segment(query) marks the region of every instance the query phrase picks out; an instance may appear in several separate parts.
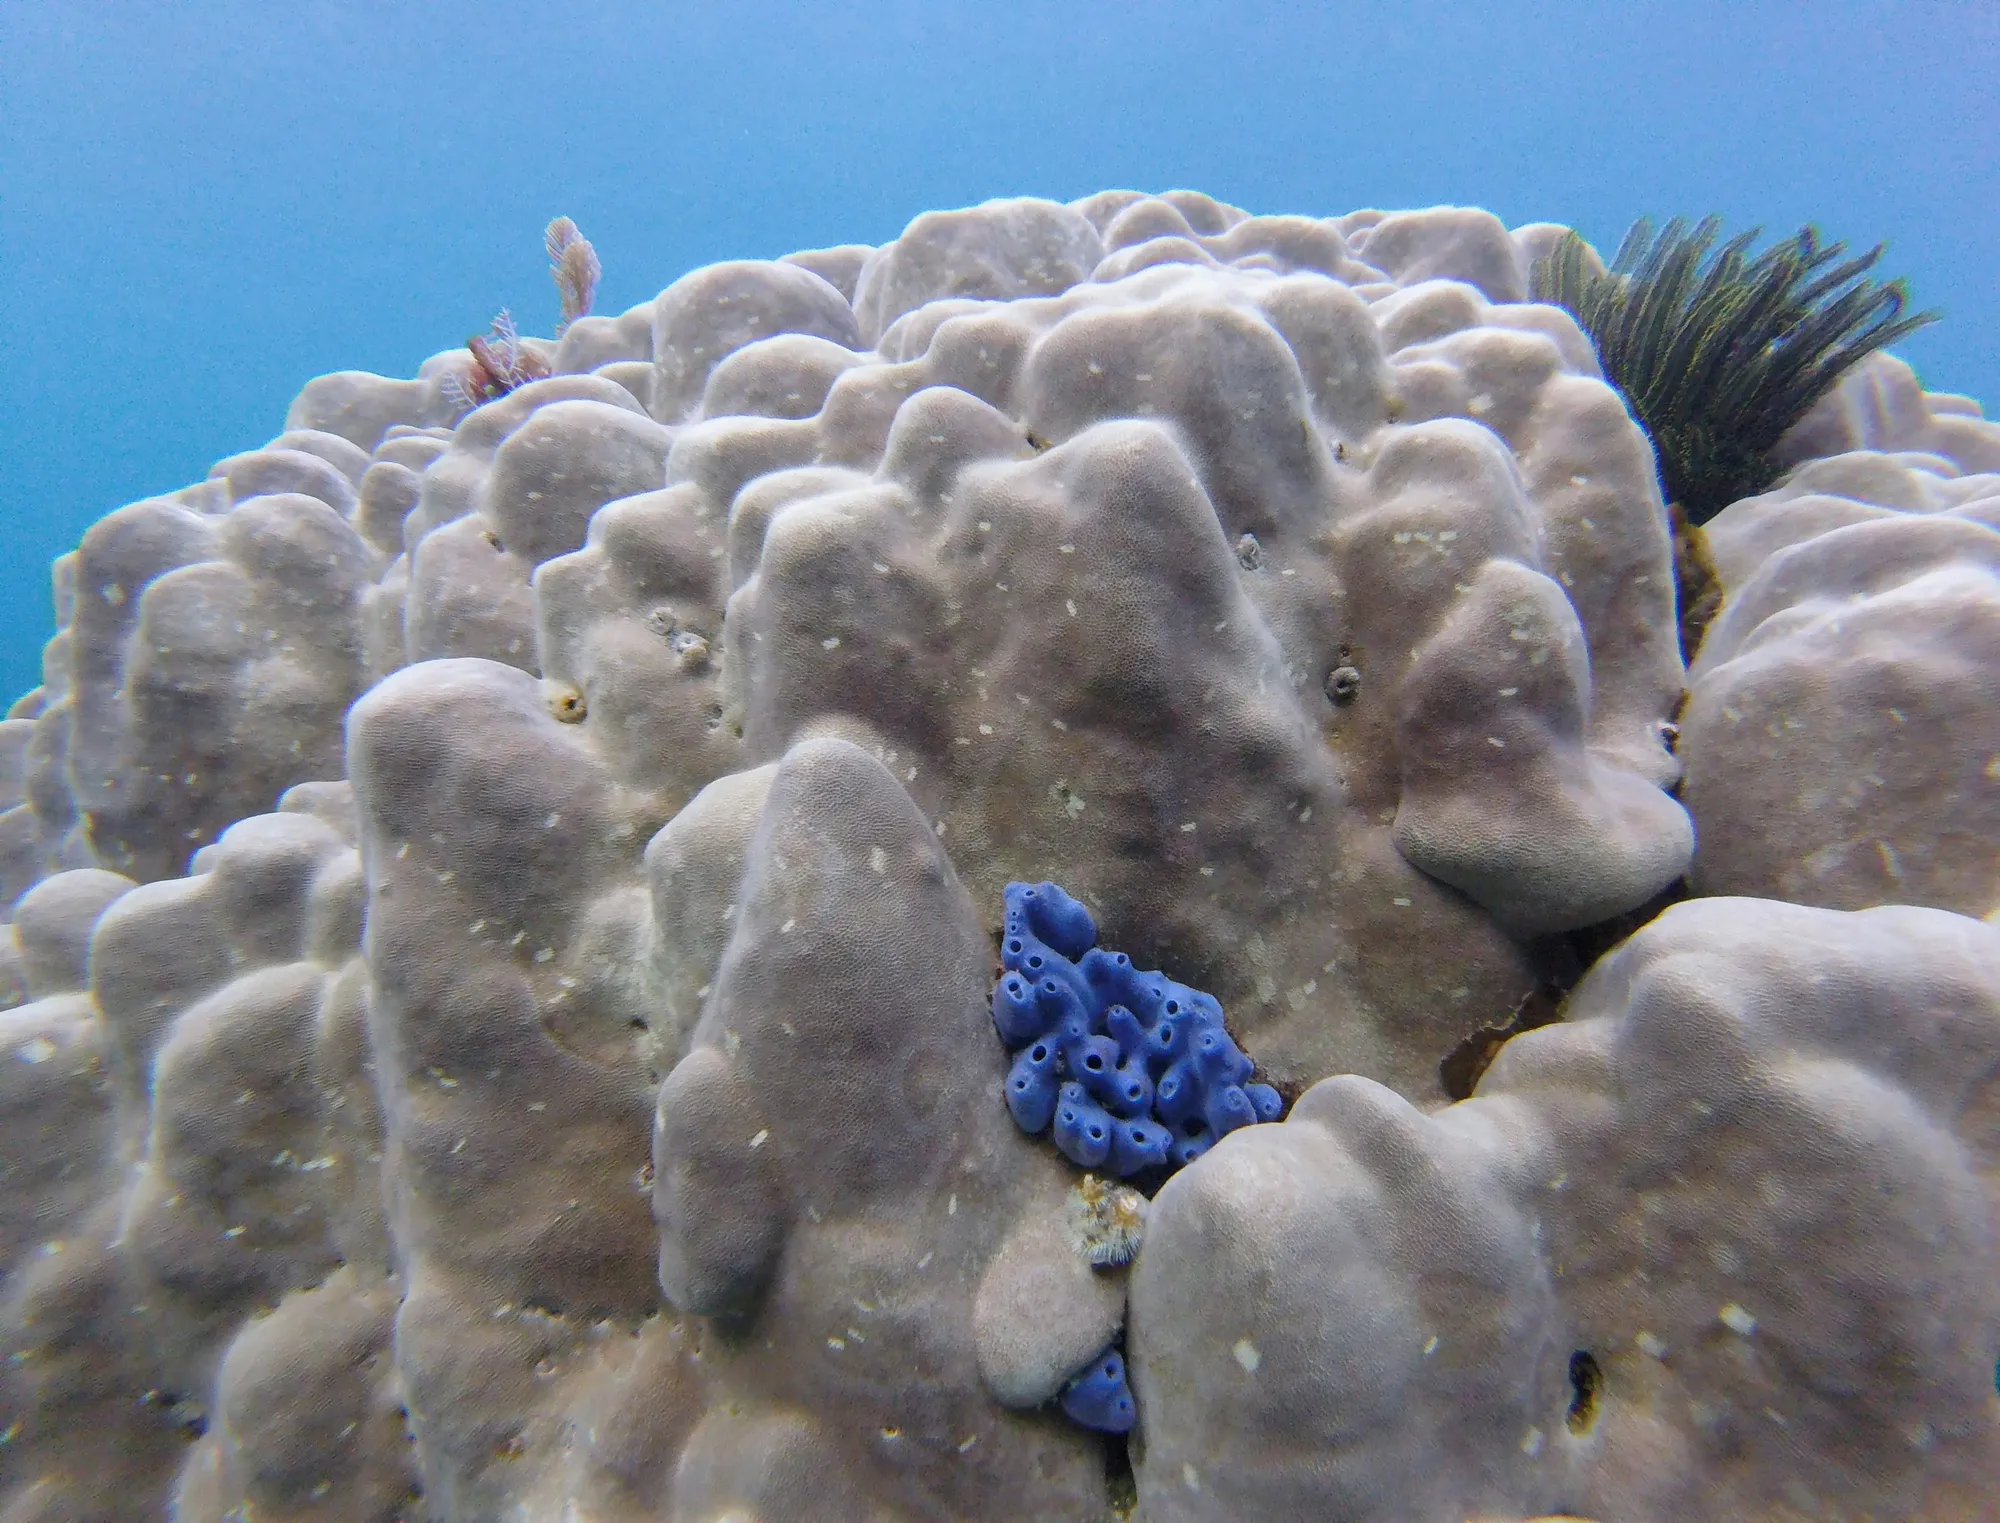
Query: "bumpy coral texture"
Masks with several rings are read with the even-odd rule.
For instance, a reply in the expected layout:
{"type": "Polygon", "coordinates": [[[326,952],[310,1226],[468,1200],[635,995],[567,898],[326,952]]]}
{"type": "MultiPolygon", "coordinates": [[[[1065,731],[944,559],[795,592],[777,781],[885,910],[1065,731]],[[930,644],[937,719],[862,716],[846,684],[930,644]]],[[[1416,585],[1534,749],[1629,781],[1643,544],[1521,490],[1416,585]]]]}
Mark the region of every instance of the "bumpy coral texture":
{"type": "Polygon", "coordinates": [[[398,1298],[382,1214],[379,1133],[366,1030],[366,973],[358,954],[363,901],[346,787],[343,783],[293,789],[280,812],[240,821],[197,857],[193,875],[141,886],[90,868],[50,876],[18,904],[14,926],[32,1001],[3,1015],[11,1056],[5,1107],[6,1201],[34,1218],[13,1221],[0,1327],[10,1355],[0,1381],[12,1425],[1,1465],[8,1518],[101,1521],[161,1514],[178,1487],[180,1517],[312,1516],[321,1499],[337,1496],[335,1517],[385,1522],[403,1516],[416,1485],[387,1338],[398,1298]]]}
{"type": "MultiPolygon", "coordinates": [[[[1943,412],[1923,424],[1862,432],[1876,447],[1803,462],[1771,492],[1733,504],[1707,526],[1711,552],[1728,596],[1693,665],[1681,739],[1686,799],[1702,838],[1691,878],[1700,892],[1754,894],[1848,909],[1889,902],[1925,904],[1991,918],[2000,912],[2000,612],[2000,449],[1963,414],[1943,412]]],[[[1829,430],[1878,379],[1884,391],[1908,372],[1886,358],[1846,383],[1801,430],[1829,430]]]]}
{"type": "Polygon", "coordinates": [[[0,820],[0,858],[22,887],[49,866],[104,864],[148,879],[173,873],[211,832],[297,781],[339,774],[330,750],[346,698],[409,661],[476,655],[535,672],[620,779],[672,810],[713,779],[772,758],[798,737],[840,732],[891,760],[987,903],[1010,878],[1058,877],[1103,911],[1114,943],[1219,995],[1271,1076],[1295,1084],[1344,1066],[1434,1095],[1437,1053],[1474,1028],[1502,1023],[1536,979],[1522,941],[1637,909],[1683,873],[1693,843],[1661,732],[1679,689],[1669,549],[1646,447],[1565,314],[1518,303],[1532,241],[1475,212],[1257,219],[1198,197],[1117,194],[1075,205],[1017,201],[922,218],[893,245],[704,268],[623,317],[580,319],[548,353],[555,374],[476,411],[446,435],[445,355],[410,382],[333,375],[305,389],[279,448],[244,457],[187,502],[156,503],[68,574],[83,578],[24,741],[28,802],[0,820]],[[146,707],[125,668],[161,665],[126,609],[212,563],[177,569],[279,487],[320,490],[368,574],[268,603],[273,682],[305,660],[342,663],[325,705],[288,710],[289,737],[260,768],[253,665],[226,641],[154,674],[146,707]]]}
{"type": "Polygon", "coordinates": [[[686,1523],[1106,1517],[1242,1518],[1985,1516],[1994,1456],[1996,966],[1992,840],[1997,427],[1882,357],[1857,372],[1787,440],[1792,475],[1708,528],[1726,598],[1689,675],[1680,666],[1672,550],[1649,449],[1566,314],[1526,302],[1528,266],[1562,231],[1461,209],[1259,218],[1190,192],[927,213],[895,241],[705,267],[641,305],[520,343],[549,374],[457,419],[448,351],[404,381],[345,371],[307,385],[277,438],[185,490],[113,512],[60,561],[45,679],[0,725],[0,1518],[559,1519],[686,1523]],[[1217,997],[1258,1073],[1302,1101],[1282,1125],[1244,1125],[1121,1215],[1115,1243],[1075,1222],[1076,1169],[1009,1119],[991,1001],[1009,881],[1064,883],[1117,948],[1217,997]],[[1439,1062],[1480,1028],[1508,1029],[1557,969],[1686,892],[1758,896],[1682,904],[1607,956],[1554,1025],[1509,1041],[1471,1099],[1446,1107],[1439,1062]]]}
{"type": "Polygon", "coordinates": [[[1169,1183],[1155,1202],[1131,1291],[1129,1342],[1148,1439],[1139,1475],[1143,1516],[1165,1522],[1269,1517],[1431,1520],[1558,1510],[1606,1518],[1989,1517],[2000,1444],[1994,1387],[2000,1299],[1993,1272],[2000,1193],[2000,930],[1943,911],[1895,906],[1848,914],[1757,900],[1712,899],[1676,906],[1601,962],[1571,1000],[1570,1019],[1510,1042],[1472,1099],[1428,1115],[1371,1080],[1335,1076],[1309,1090],[1282,1126],[1251,1128],[1169,1183]]]}

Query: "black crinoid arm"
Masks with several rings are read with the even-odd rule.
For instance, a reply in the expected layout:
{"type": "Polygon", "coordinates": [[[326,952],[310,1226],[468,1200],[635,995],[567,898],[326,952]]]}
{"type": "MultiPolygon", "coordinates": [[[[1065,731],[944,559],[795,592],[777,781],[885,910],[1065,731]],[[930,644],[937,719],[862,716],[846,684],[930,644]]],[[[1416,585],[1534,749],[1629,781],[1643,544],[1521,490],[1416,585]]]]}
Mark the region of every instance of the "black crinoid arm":
{"type": "Polygon", "coordinates": [[[1753,255],[1760,229],[1750,229],[1717,246],[1722,219],[1712,215],[1693,225],[1677,217],[1658,230],[1645,218],[1631,227],[1607,270],[1583,239],[1572,232],[1534,270],[1534,296],[1569,310],[1594,341],[1605,373],[1654,440],[1665,494],[1692,524],[1703,524],[1729,503],[1769,487],[1781,470],[1771,455],[1780,438],[1859,360],[1937,319],[1934,311],[1909,312],[1906,283],[1868,278],[1884,251],[1881,245],[1848,259],[1844,243],[1824,243],[1812,226],[1753,255]]]}

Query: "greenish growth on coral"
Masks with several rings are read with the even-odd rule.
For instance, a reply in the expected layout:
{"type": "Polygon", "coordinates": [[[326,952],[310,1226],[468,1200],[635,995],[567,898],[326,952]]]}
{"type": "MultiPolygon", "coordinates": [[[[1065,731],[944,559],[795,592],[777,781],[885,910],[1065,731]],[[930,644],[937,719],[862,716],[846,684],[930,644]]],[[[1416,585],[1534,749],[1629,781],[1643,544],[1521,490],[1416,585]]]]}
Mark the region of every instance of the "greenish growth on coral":
{"type": "Polygon", "coordinates": [[[1782,471],[1771,453],[1783,435],[1858,361],[1935,320],[1936,312],[1905,313],[1909,295],[1903,280],[1877,282],[1866,277],[1884,252],[1881,245],[1847,260],[1843,243],[1824,244],[1811,226],[1753,256],[1749,251],[1762,229],[1742,233],[1716,248],[1722,220],[1711,215],[1692,227],[1677,217],[1656,232],[1647,218],[1633,224],[1607,271],[1580,237],[1571,232],[1533,271],[1535,298],[1567,308],[1593,340],[1606,375],[1653,438],[1667,499],[1695,526],[1705,523],[1729,503],[1768,488],[1782,471]]]}

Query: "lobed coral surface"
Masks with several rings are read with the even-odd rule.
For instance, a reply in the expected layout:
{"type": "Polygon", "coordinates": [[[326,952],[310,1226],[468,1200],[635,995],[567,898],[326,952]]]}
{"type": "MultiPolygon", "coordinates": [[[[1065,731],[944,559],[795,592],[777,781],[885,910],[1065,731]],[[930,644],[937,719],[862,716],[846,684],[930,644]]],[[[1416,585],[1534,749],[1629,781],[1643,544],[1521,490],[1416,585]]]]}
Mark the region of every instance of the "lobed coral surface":
{"type": "Polygon", "coordinates": [[[1530,267],[1564,232],[1464,209],[1261,218],[1184,191],[929,212],[893,241],[704,267],[634,309],[517,342],[525,380],[462,416],[462,350],[402,381],[349,371],[310,382],[270,444],[98,522],[55,568],[59,622],[38,687],[0,723],[0,1520],[556,1518],[687,1523],[1018,1519],[1987,1518],[2000,1464],[2000,428],[1883,355],[1861,364],[1786,440],[1786,478],[1707,526],[1722,606],[1683,668],[1672,540],[1649,445],[1566,312],[1528,301],[1530,267]],[[1199,1155],[1109,1187],[1015,1124],[995,1000],[1012,884],[1055,883],[1091,928],[1035,932],[1078,969],[1094,937],[1212,997],[1270,1097],[1199,1155]]]}

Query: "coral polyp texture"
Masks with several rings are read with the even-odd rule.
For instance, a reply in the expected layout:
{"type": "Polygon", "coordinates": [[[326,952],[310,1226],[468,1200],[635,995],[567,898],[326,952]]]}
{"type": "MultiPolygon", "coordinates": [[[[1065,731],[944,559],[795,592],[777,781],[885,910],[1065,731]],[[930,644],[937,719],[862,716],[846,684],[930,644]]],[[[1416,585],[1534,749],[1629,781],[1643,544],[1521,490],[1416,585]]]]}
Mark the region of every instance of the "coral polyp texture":
{"type": "Polygon", "coordinates": [[[549,234],[566,322],[554,340],[502,332],[397,379],[346,371],[309,382],[269,444],[98,522],[54,568],[58,622],[41,683],[0,726],[0,1516],[11,1522],[570,1518],[607,1523],[1097,1520],[1992,1517],[2000,1500],[2000,428],[1884,353],[1863,360],[1778,443],[1779,479],[1694,531],[1721,601],[1684,666],[1674,540],[1652,448],[1569,313],[1528,297],[1566,229],[1456,208],[1266,218],[1184,191],[927,212],[894,241],[705,266],[616,316],[588,313],[598,262],[571,226],[549,234]]]}

